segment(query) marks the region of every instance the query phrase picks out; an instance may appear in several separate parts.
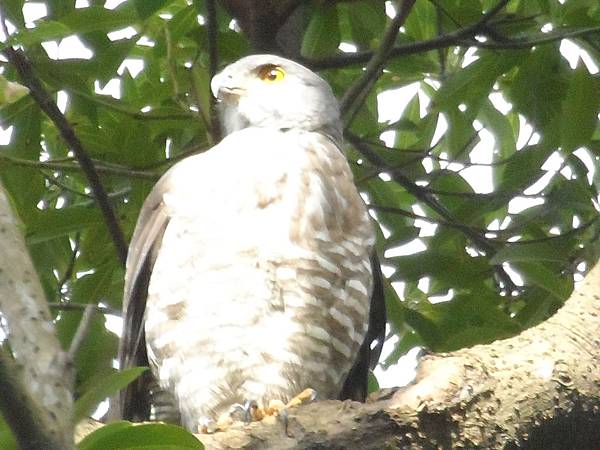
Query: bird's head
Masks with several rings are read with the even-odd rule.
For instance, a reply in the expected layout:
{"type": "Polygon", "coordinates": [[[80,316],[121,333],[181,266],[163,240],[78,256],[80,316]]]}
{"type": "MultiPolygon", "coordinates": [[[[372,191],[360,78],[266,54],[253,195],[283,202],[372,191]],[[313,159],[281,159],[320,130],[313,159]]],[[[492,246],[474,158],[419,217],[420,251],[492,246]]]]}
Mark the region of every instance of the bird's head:
{"type": "Polygon", "coordinates": [[[327,82],[306,67],[287,59],[272,55],[253,55],[241,59],[227,67],[212,79],[211,88],[214,96],[220,101],[223,125],[226,135],[249,126],[275,128],[284,130],[293,129],[322,132],[337,140],[341,139],[341,126],[338,102],[327,82]]]}

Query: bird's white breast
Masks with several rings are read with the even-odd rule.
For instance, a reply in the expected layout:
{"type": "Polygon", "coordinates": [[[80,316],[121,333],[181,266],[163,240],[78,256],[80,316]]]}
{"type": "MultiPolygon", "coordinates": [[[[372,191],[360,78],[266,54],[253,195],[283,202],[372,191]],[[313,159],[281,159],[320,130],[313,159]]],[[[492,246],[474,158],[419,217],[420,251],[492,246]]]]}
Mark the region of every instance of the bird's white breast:
{"type": "Polygon", "coordinates": [[[354,230],[362,245],[352,242],[352,236],[340,241],[339,233],[347,224],[331,221],[337,214],[343,222],[343,211],[331,210],[357,201],[330,187],[319,165],[331,168],[334,177],[342,156],[334,146],[319,154],[324,138],[313,133],[301,133],[249,128],[232,134],[209,152],[192,157],[172,169],[173,184],[163,198],[170,219],[157,258],[149,286],[146,327],[149,356],[162,385],[176,394],[187,426],[192,428],[202,416],[214,416],[232,403],[250,398],[289,397],[307,387],[315,387],[323,397],[336,396],[366,331],[371,274],[368,258],[373,239],[367,213],[363,205],[354,230]],[[337,230],[334,238],[325,224],[337,230]],[[300,232],[302,239],[293,238],[300,232]]]}

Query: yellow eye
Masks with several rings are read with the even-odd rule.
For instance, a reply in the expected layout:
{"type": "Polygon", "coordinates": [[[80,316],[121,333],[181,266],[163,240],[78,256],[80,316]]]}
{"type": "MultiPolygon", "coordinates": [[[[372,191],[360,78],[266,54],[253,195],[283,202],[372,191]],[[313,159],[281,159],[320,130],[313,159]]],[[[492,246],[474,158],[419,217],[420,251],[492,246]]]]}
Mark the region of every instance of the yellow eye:
{"type": "Polygon", "coordinates": [[[263,81],[270,83],[281,81],[285,78],[286,73],[281,67],[270,64],[261,66],[258,70],[258,77],[263,81]]]}

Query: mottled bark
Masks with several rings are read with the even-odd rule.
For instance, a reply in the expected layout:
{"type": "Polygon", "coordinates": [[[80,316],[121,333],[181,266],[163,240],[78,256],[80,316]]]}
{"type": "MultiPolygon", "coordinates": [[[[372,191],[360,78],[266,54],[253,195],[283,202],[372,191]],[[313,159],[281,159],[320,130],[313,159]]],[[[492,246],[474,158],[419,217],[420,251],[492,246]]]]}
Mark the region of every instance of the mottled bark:
{"type": "Polygon", "coordinates": [[[7,340],[3,342],[0,378],[0,405],[3,415],[12,428],[22,448],[68,449],[72,447],[72,408],[70,367],[66,356],[60,346],[51,321],[48,306],[24,241],[20,224],[11,207],[7,194],[0,184],[0,310],[3,321],[3,330],[7,335],[7,340]],[[24,422],[24,416],[30,419],[30,427],[24,422]]]}

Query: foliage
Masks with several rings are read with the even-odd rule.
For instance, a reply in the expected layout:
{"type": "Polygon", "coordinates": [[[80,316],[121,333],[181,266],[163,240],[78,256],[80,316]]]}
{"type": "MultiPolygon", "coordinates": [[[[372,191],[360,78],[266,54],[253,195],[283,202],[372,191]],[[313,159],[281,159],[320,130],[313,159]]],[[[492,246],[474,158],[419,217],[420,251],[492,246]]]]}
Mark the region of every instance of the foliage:
{"type": "MultiPolygon", "coordinates": [[[[384,366],[394,365],[400,355],[418,344],[442,352],[513,335],[549,317],[569,295],[582,262],[595,261],[599,228],[597,206],[600,147],[600,78],[600,7],[596,0],[511,0],[492,17],[482,16],[499,2],[487,0],[416,1],[386,58],[385,72],[374,72],[372,88],[351,101],[356,109],[346,115],[349,161],[381,229],[377,246],[391,284],[386,287],[391,329],[399,339],[384,366]],[[378,122],[378,94],[410,85],[408,97],[390,96],[385,105],[393,110],[393,119],[378,122]],[[564,37],[587,53],[590,63],[566,60],[564,37]]],[[[68,121],[94,163],[126,237],[130,237],[143,200],[157,177],[179,158],[209,148],[217,139],[210,95],[211,49],[218,48],[219,68],[252,51],[252,46],[221,7],[217,9],[216,36],[209,31],[208,0],[130,0],[109,9],[96,0],[81,8],[69,1],[45,1],[46,15],[33,23],[25,21],[22,0],[2,1],[6,19],[15,29],[3,45],[22,45],[43,85],[61,105],[68,121]],[[91,57],[74,56],[67,48],[76,35],[91,57]],[[98,92],[107,86],[117,87],[117,98],[98,92]]],[[[13,83],[20,81],[13,66],[2,61],[0,118],[3,128],[11,130],[10,140],[0,147],[0,175],[20,215],[34,262],[56,317],[57,330],[65,348],[70,343],[81,317],[81,310],[60,306],[92,303],[119,310],[124,273],[101,212],[90,192],[89,183],[54,125],[30,95],[13,83]]],[[[308,1],[304,7],[308,21],[297,59],[320,70],[340,97],[365,73],[362,68],[380,48],[386,23],[386,1],[308,1]],[[340,43],[355,45],[357,53],[338,51],[340,43]]],[[[105,328],[106,316],[98,313],[77,361],[77,396],[97,401],[120,383],[101,382],[111,374],[118,338],[105,328]]],[[[94,448],[92,440],[81,448],[94,448]]]]}

